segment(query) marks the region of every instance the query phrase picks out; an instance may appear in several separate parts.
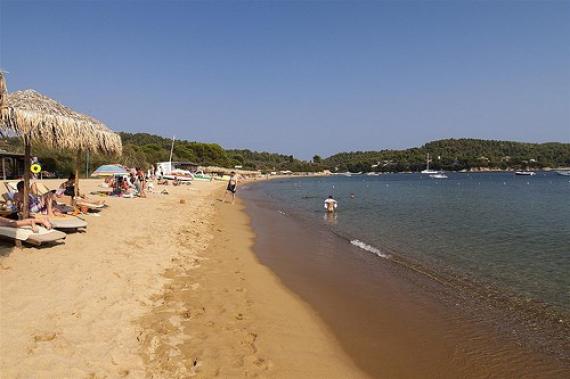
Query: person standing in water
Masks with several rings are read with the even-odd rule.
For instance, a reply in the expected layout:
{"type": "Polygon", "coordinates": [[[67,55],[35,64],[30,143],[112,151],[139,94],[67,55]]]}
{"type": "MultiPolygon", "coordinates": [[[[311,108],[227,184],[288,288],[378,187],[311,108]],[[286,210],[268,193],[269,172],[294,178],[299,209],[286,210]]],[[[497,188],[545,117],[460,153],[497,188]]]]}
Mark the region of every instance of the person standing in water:
{"type": "Polygon", "coordinates": [[[226,191],[226,195],[231,192],[232,198],[232,204],[234,203],[236,194],[238,181],[238,177],[236,173],[232,171],[231,174],[226,191]]]}
{"type": "Polygon", "coordinates": [[[337,201],[334,199],[332,195],[329,195],[327,199],[325,200],[324,205],[325,210],[330,213],[336,212],[335,211],[338,205],[337,201]]]}

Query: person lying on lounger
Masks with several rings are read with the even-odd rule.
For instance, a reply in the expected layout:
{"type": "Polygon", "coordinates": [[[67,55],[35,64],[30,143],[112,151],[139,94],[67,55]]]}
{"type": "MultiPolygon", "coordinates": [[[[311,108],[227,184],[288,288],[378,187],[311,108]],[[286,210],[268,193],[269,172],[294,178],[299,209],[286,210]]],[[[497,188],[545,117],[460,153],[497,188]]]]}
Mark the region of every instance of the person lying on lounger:
{"type": "Polygon", "coordinates": [[[47,229],[51,229],[52,225],[50,223],[47,219],[36,219],[30,218],[22,220],[12,220],[4,217],[0,217],[0,227],[8,227],[17,228],[27,226],[31,226],[33,233],[38,231],[37,225],[43,226],[47,229]]]}
{"type": "MultiPolygon", "coordinates": [[[[61,184],[56,192],[56,196],[59,198],[63,198],[65,196],[69,196],[72,200],[75,196],[75,174],[72,173],[65,182],[61,184]]],[[[83,194],[79,193],[78,195],[81,199],[77,199],[78,206],[83,204],[87,205],[90,204],[98,206],[99,205],[103,205],[105,202],[101,200],[97,200],[89,198],[83,194]]]]}
{"type": "MultiPolygon", "coordinates": [[[[46,214],[51,217],[61,213],[57,208],[57,204],[55,198],[55,193],[52,191],[40,196],[41,195],[28,194],[29,198],[28,205],[30,213],[39,213],[46,214]]],[[[14,200],[20,212],[23,208],[24,196],[24,181],[17,182],[17,188],[18,192],[14,196],[14,200]]]]}

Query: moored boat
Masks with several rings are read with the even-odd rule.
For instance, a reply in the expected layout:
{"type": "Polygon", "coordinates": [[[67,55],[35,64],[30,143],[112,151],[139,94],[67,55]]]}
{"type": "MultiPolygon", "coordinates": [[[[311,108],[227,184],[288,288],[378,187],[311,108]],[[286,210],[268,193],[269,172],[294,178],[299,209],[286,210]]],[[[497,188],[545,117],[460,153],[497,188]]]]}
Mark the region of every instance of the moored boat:
{"type": "Polygon", "coordinates": [[[517,171],[516,170],[515,175],[524,176],[532,176],[536,175],[536,173],[531,171],[517,171]]]}
{"type": "Polygon", "coordinates": [[[422,174],[434,175],[439,173],[439,171],[434,170],[430,169],[430,165],[431,159],[430,160],[430,155],[428,152],[426,162],[426,169],[422,170],[421,173],[422,174]]]}

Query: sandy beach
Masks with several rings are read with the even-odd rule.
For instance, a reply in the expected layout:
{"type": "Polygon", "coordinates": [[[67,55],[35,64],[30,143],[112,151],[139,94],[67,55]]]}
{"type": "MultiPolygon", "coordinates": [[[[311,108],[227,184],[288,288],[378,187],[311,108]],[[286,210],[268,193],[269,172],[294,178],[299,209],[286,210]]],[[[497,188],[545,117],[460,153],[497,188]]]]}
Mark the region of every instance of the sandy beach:
{"type": "MultiPolygon", "coordinates": [[[[14,249],[8,241],[0,246],[0,370],[3,378],[54,377],[203,377],[364,377],[311,308],[284,287],[272,273],[258,262],[251,249],[254,236],[240,202],[232,205],[221,202],[225,183],[195,182],[192,186],[168,187],[169,195],[152,195],[145,199],[106,198],[110,207],[102,211],[99,216],[84,216],[89,224],[86,232],[69,234],[64,244],[53,247],[14,249]]],[[[84,191],[93,190],[99,181],[86,180],[81,183],[84,191]]]]}

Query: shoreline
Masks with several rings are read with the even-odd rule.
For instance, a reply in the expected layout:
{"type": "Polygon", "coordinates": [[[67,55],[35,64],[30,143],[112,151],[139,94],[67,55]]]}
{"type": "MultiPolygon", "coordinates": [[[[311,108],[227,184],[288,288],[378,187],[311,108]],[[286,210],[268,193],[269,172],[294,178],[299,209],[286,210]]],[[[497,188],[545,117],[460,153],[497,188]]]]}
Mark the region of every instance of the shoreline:
{"type": "Polygon", "coordinates": [[[165,274],[171,281],[157,299],[160,305],[141,319],[138,324],[144,329],[142,353],[151,375],[182,377],[187,375],[235,377],[257,376],[282,378],[301,377],[354,378],[365,377],[342,350],[332,335],[308,306],[285,288],[270,270],[260,264],[251,249],[255,238],[249,219],[239,198],[234,205],[223,203],[219,196],[214,202],[215,214],[211,222],[213,238],[198,259],[194,256],[194,262],[183,261],[165,274]]]}
{"type": "Polygon", "coordinates": [[[444,299],[449,291],[436,281],[427,280],[389,260],[378,258],[326,230],[321,230],[305,220],[300,220],[276,208],[271,199],[255,193],[255,186],[250,186],[247,196],[247,208],[259,237],[255,249],[260,260],[280,277],[285,285],[296,293],[314,308],[333,331],[345,349],[366,372],[375,377],[404,377],[430,375],[441,377],[515,376],[523,373],[531,377],[561,377],[570,372],[569,365],[548,354],[520,347],[508,328],[498,335],[493,323],[491,313],[484,315],[468,312],[481,306],[464,294],[444,299]],[[352,312],[337,311],[351,308],[352,312]],[[285,254],[293,250],[297,254],[285,254]],[[361,328],[352,325],[368,325],[361,328]]]}

